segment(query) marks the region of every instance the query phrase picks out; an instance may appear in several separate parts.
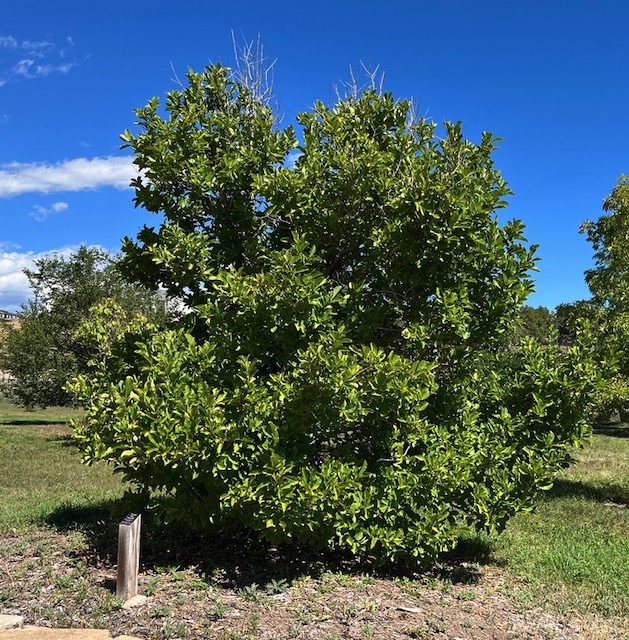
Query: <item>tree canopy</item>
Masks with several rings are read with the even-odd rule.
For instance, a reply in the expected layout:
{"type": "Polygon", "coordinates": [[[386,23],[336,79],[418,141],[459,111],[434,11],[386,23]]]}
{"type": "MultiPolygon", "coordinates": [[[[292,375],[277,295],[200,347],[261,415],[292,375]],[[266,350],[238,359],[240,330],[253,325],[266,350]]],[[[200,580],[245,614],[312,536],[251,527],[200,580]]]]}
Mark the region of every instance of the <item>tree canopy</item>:
{"type": "Polygon", "coordinates": [[[319,102],[297,117],[297,129],[279,127],[272,110],[222,65],[188,73],[186,86],[167,94],[164,109],[156,97],[137,112],[136,132],[126,130],[122,138],[140,172],[134,181],[136,205],[159,215],[159,223],[124,241],[122,267],[127,277],[150,288],[161,287],[184,302],[189,313],[166,331],[140,320],[112,331],[106,315],[93,319],[91,337],[98,353],[89,372],[72,384],[88,415],[75,431],[87,461],[109,460],[167,516],[202,528],[239,522],[276,541],[300,541],[322,546],[341,546],[380,559],[427,558],[454,545],[463,527],[502,528],[513,513],[531,507],[536,492],[550,486],[555,472],[569,461],[567,445],[582,443],[588,434],[587,411],[597,377],[588,340],[580,337],[567,352],[526,339],[517,354],[505,354],[502,345],[531,289],[535,247],[527,245],[521,221],[498,221],[509,191],[493,160],[497,139],[485,132],[478,144],[464,138],[461,124],[446,123],[441,138],[434,123],[415,117],[411,102],[369,88],[329,106],[319,102]]]}

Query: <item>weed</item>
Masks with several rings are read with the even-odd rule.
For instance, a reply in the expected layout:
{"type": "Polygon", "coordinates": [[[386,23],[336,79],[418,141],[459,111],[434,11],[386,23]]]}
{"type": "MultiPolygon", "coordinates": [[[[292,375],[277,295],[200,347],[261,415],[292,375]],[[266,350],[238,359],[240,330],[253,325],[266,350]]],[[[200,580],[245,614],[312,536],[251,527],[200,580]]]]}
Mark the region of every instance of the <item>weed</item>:
{"type": "Polygon", "coordinates": [[[58,575],[55,581],[58,588],[62,589],[66,589],[70,588],[73,584],[74,580],[73,576],[69,574],[61,574],[63,575],[58,575]]]}
{"type": "Polygon", "coordinates": [[[215,600],[211,605],[207,613],[208,620],[212,621],[216,621],[224,617],[224,616],[228,610],[227,606],[221,602],[215,600]]]}
{"type": "Polygon", "coordinates": [[[97,604],[94,610],[96,614],[108,614],[122,609],[124,604],[124,599],[116,596],[108,592],[103,599],[99,602],[97,604]]]}
{"type": "Polygon", "coordinates": [[[375,612],[378,608],[378,603],[375,599],[371,598],[364,598],[361,603],[361,608],[366,611],[371,612],[375,612]]]}
{"type": "Polygon", "coordinates": [[[253,602],[260,602],[263,600],[264,594],[260,589],[257,583],[253,582],[239,590],[240,595],[246,600],[253,602]]]}
{"type": "Polygon", "coordinates": [[[194,590],[205,591],[210,590],[210,585],[202,579],[197,578],[193,578],[187,582],[187,587],[194,590]]]}
{"type": "Polygon", "coordinates": [[[261,616],[258,611],[254,611],[251,615],[249,619],[247,624],[248,630],[253,633],[257,631],[259,627],[261,616]]]}
{"type": "Polygon", "coordinates": [[[170,608],[164,605],[157,604],[148,612],[148,616],[152,618],[166,618],[170,616],[172,612],[170,608]]]}
{"type": "Polygon", "coordinates": [[[144,592],[146,596],[154,596],[157,590],[158,585],[160,581],[160,576],[152,576],[148,578],[144,587],[144,592]]]}
{"type": "Polygon", "coordinates": [[[445,623],[442,617],[431,615],[426,619],[426,624],[431,631],[439,633],[444,633],[446,629],[445,623]]]}
{"type": "Polygon", "coordinates": [[[162,628],[163,634],[165,640],[171,640],[175,638],[182,638],[187,635],[187,631],[186,627],[184,623],[180,621],[175,621],[168,619],[165,620],[162,628]]]}
{"type": "Polygon", "coordinates": [[[0,603],[8,607],[11,603],[18,595],[17,589],[12,588],[8,589],[0,590],[0,603]]]}
{"type": "Polygon", "coordinates": [[[273,579],[266,584],[264,590],[267,595],[275,595],[280,594],[284,592],[288,589],[289,585],[286,579],[281,579],[279,580],[273,579]]]}

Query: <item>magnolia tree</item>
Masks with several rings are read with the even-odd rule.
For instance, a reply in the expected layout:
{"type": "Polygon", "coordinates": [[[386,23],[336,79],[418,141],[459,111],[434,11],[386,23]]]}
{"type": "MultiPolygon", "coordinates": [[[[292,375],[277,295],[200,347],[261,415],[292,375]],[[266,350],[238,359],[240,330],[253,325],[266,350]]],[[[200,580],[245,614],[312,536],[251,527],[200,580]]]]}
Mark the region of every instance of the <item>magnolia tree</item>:
{"type": "Polygon", "coordinates": [[[586,338],[564,351],[525,340],[516,354],[503,349],[519,308],[532,290],[534,247],[527,245],[519,220],[500,225],[496,213],[510,192],[492,160],[496,140],[484,133],[479,145],[464,139],[460,124],[447,124],[441,138],[430,121],[414,118],[411,103],[368,89],[327,106],[320,102],[296,118],[299,131],[279,128],[271,109],[224,67],[216,65],[188,75],[186,87],[168,93],[163,111],[156,97],[137,113],[136,131],[123,133],[124,146],[134,150],[137,173],[135,203],[159,216],[158,227],[145,227],[135,240],[125,239],[123,265],[128,278],[150,288],[160,287],[184,302],[189,313],[167,331],[108,309],[88,329],[99,350],[88,376],[77,378],[72,387],[88,411],[76,434],[87,461],[107,460],[169,517],[201,528],[240,523],[275,541],[301,541],[323,547],[338,546],[380,560],[425,559],[452,547],[466,527],[502,528],[513,513],[531,508],[536,493],[551,486],[555,472],[569,461],[568,445],[581,443],[590,432],[585,418],[597,376],[586,338]]]}

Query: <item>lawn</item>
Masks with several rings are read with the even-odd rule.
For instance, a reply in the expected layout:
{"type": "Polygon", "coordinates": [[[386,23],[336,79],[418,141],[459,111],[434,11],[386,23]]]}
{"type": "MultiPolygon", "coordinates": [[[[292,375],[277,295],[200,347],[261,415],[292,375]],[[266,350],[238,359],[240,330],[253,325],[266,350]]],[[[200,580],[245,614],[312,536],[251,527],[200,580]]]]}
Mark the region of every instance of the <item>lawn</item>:
{"type": "Polygon", "coordinates": [[[594,436],[592,447],[574,453],[580,462],[565,472],[533,513],[516,516],[502,535],[492,540],[480,537],[426,571],[377,571],[339,554],[321,554],[298,548],[276,548],[240,531],[208,539],[147,521],[143,526],[140,592],[150,596],[143,606],[128,612],[113,595],[117,523],[109,511],[107,502],[120,496],[124,487],[107,466],[84,467],[73,445],[67,419],[81,414],[58,409],[27,413],[3,401],[0,408],[0,611],[25,615],[27,622],[55,626],[109,628],[114,635],[125,632],[144,638],[217,638],[228,640],[379,638],[421,638],[483,640],[574,638],[596,640],[625,638],[629,623],[629,429],[613,428],[594,436]]]}
{"type": "Polygon", "coordinates": [[[560,609],[587,610],[626,616],[629,612],[629,429],[618,428],[612,435],[594,434],[592,446],[574,453],[578,463],[564,472],[533,513],[514,518],[503,535],[497,540],[495,557],[529,581],[532,596],[545,599],[560,609]]]}

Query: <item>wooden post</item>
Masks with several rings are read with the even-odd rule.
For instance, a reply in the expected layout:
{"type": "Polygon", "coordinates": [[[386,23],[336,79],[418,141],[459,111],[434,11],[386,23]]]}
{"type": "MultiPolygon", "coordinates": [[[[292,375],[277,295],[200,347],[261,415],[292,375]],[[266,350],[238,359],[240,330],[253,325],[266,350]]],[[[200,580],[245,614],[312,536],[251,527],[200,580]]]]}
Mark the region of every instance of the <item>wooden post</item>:
{"type": "Polygon", "coordinates": [[[137,594],[140,551],[141,514],[130,513],[120,521],[118,537],[118,557],[116,591],[116,595],[126,601],[137,594]]]}

